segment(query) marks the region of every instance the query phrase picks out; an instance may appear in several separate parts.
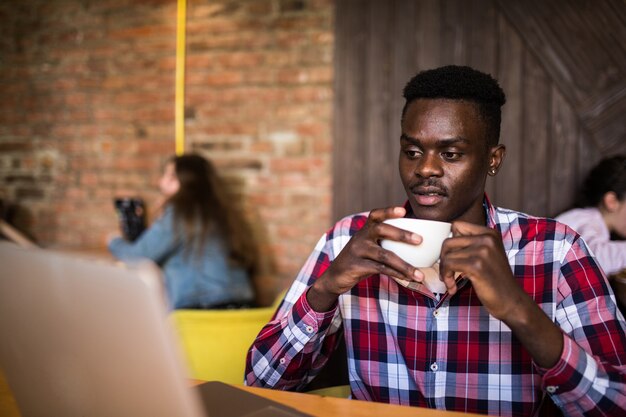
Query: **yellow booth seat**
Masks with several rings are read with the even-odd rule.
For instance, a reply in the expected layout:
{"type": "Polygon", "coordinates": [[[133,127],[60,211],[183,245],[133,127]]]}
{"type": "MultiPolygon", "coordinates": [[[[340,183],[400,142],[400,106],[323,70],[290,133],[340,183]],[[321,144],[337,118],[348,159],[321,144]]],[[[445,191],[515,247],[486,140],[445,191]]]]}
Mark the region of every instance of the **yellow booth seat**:
{"type": "Polygon", "coordinates": [[[172,312],[172,318],[182,346],[183,352],[186,357],[192,378],[203,380],[216,380],[232,384],[243,384],[247,351],[262,328],[271,318],[276,308],[275,306],[259,308],[224,310],[187,310],[183,309],[172,312]]]}

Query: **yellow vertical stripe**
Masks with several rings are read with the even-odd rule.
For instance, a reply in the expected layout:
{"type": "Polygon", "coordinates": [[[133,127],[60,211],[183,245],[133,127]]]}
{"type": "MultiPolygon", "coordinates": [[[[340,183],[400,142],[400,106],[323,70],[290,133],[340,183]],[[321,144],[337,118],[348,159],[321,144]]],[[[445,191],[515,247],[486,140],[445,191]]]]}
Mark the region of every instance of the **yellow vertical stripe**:
{"type": "Polygon", "coordinates": [[[184,98],[185,64],[185,47],[186,17],[186,0],[178,0],[177,15],[177,33],[176,56],[175,94],[175,129],[176,155],[184,154],[185,146],[184,111],[184,106],[185,102],[184,98]]]}

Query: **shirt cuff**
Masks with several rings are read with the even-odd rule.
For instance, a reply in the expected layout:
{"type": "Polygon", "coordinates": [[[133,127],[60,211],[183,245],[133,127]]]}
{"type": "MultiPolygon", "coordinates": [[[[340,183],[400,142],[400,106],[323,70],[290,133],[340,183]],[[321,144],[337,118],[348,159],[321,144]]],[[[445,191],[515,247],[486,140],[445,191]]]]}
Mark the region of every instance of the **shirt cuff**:
{"type": "Polygon", "coordinates": [[[542,377],[542,389],[549,394],[557,405],[562,405],[571,402],[575,402],[589,390],[597,373],[597,364],[588,354],[569,337],[563,334],[564,341],[562,354],[559,360],[553,367],[548,369],[535,366],[542,377]]]}
{"type": "Polygon", "coordinates": [[[310,337],[318,333],[323,332],[329,327],[337,311],[338,303],[335,303],[334,307],[330,310],[325,312],[316,312],[309,304],[306,297],[308,290],[308,288],[300,297],[293,306],[291,312],[291,316],[292,324],[301,329],[304,334],[310,337]]]}

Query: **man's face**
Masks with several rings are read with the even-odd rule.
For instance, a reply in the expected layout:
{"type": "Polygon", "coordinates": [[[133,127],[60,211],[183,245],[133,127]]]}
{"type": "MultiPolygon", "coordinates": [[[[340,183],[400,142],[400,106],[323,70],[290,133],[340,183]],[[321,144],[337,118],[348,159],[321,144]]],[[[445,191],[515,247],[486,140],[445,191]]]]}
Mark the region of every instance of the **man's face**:
{"type": "Polygon", "coordinates": [[[489,148],[487,144],[486,125],[479,113],[478,105],[467,101],[443,99],[417,99],[409,105],[402,121],[401,149],[399,159],[400,176],[413,211],[417,218],[444,221],[461,220],[484,225],[484,212],[482,206],[486,176],[490,168],[498,169],[504,153],[504,148],[500,146],[489,148]]]}

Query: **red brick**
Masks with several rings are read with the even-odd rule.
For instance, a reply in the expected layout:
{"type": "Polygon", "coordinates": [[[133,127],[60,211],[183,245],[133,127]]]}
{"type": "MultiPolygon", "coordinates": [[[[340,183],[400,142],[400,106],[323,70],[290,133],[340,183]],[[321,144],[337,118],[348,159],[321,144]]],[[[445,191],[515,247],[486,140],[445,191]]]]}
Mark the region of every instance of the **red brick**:
{"type": "Polygon", "coordinates": [[[0,152],[12,152],[19,151],[23,152],[32,150],[33,148],[32,143],[26,142],[0,142],[0,152]]]}
{"type": "Polygon", "coordinates": [[[325,140],[320,138],[312,141],[312,153],[315,155],[332,155],[333,148],[333,144],[332,140],[328,139],[325,140]]]}
{"type": "Polygon", "coordinates": [[[215,63],[215,55],[211,53],[202,54],[194,53],[190,53],[186,56],[185,63],[185,67],[187,71],[193,71],[197,69],[206,70],[214,67],[215,63]]]}
{"type": "Polygon", "coordinates": [[[287,200],[285,195],[281,193],[264,193],[260,194],[254,194],[250,195],[250,202],[256,206],[262,205],[263,206],[281,206],[285,204],[287,200]]]}
{"type": "Polygon", "coordinates": [[[169,25],[153,26],[134,27],[116,30],[111,30],[107,32],[107,37],[111,39],[120,39],[129,38],[129,39],[153,36],[164,36],[171,35],[176,33],[176,26],[173,24],[169,25]]]}
{"type": "Polygon", "coordinates": [[[302,87],[298,87],[293,89],[292,94],[292,99],[296,102],[312,102],[327,101],[332,98],[332,86],[304,86],[302,87]]]}
{"type": "Polygon", "coordinates": [[[229,68],[242,68],[255,67],[260,65],[264,63],[264,55],[257,52],[242,51],[240,52],[235,52],[220,54],[216,57],[216,61],[215,63],[221,66],[229,68]]]}
{"type": "Polygon", "coordinates": [[[255,141],[255,142],[251,144],[249,150],[253,153],[268,153],[272,150],[273,146],[271,142],[263,141],[255,141]]]}
{"type": "Polygon", "coordinates": [[[300,32],[310,28],[318,29],[327,27],[329,24],[328,17],[316,15],[290,15],[280,17],[273,25],[276,29],[297,31],[300,32]]]}
{"type": "Polygon", "coordinates": [[[223,71],[225,72],[220,72],[208,74],[203,77],[202,83],[208,86],[214,86],[221,87],[231,85],[237,85],[241,83],[243,79],[241,72],[229,71],[223,71]]]}
{"type": "Polygon", "coordinates": [[[330,136],[330,130],[331,126],[327,123],[323,122],[310,122],[308,123],[301,123],[296,126],[296,130],[300,135],[313,136],[319,138],[326,137],[330,136]]]}
{"type": "Polygon", "coordinates": [[[117,105],[127,105],[131,106],[140,105],[148,105],[152,104],[157,103],[164,98],[163,93],[159,92],[149,92],[123,91],[116,94],[112,102],[117,105]]]}
{"type": "Polygon", "coordinates": [[[319,158],[275,158],[271,160],[270,168],[271,170],[278,173],[283,172],[291,172],[307,173],[317,168],[323,164],[323,161],[319,158]]]}
{"type": "Polygon", "coordinates": [[[142,154],[151,155],[162,155],[174,152],[175,144],[174,140],[168,141],[145,140],[143,141],[137,142],[138,146],[137,150],[142,154]]]}
{"type": "Polygon", "coordinates": [[[311,35],[311,39],[314,44],[321,45],[325,45],[332,46],[334,42],[334,34],[331,32],[323,31],[325,32],[318,32],[311,35]]]}
{"type": "Polygon", "coordinates": [[[268,85],[276,83],[276,72],[274,69],[262,68],[254,68],[253,70],[245,71],[244,74],[244,80],[246,84],[253,85],[268,85]]]}

